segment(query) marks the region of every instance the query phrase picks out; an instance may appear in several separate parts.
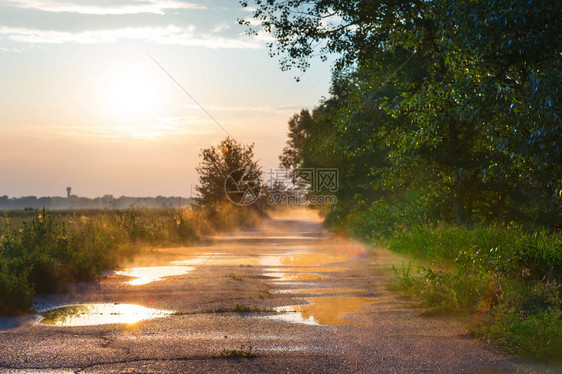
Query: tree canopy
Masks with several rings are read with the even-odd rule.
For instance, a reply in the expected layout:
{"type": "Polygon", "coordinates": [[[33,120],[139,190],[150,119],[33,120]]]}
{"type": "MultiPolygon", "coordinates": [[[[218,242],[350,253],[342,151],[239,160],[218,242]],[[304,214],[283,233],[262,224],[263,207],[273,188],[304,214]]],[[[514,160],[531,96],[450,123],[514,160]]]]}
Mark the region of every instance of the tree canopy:
{"type": "Polygon", "coordinates": [[[311,113],[299,154],[303,164],[343,168],[339,202],[374,201],[381,199],[396,199],[414,193],[419,204],[424,203],[434,214],[466,224],[475,219],[536,220],[541,216],[547,223],[559,218],[562,196],[562,153],[560,149],[562,126],[559,88],[562,84],[562,3],[554,0],[536,1],[509,0],[495,1],[424,1],[254,0],[253,17],[261,22],[260,26],[250,26],[250,32],[267,32],[277,40],[270,44],[271,55],[279,56],[282,69],[308,69],[310,57],[335,53],[338,57],[333,76],[332,96],[311,113]]]}

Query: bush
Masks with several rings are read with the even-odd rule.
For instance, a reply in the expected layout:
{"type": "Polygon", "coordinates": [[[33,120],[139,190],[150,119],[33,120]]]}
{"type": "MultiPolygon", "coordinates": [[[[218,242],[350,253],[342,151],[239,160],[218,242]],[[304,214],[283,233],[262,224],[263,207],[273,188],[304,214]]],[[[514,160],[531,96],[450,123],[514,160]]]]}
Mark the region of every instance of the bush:
{"type": "Polygon", "coordinates": [[[0,257],[0,314],[8,314],[21,313],[26,311],[31,307],[33,298],[33,290],[28,281],[28,270],[17,273],[10,269],[10,267],[6,260],[0,257]]]}

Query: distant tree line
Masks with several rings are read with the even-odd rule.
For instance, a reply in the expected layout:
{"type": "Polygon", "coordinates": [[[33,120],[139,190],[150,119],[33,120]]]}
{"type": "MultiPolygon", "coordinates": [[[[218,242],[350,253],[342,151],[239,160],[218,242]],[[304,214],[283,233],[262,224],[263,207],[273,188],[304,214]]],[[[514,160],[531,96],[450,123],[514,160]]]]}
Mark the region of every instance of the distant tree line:
{"type": "MultiPolygon", "coordinates": [[[[137,208],[161,208],[178,207],[180,203],[180,197],[166,197],[162,196],[152,197],[130,197],[126,196],[116,197],[112,195],[105,195],[101,197],[92,198],[73,196],[69,198],[59,197],[41,197],[31,196],[12,198],[5,195],[0,197],[0,210],[40,209],[45,208],[49,210],[78,209],[127,209],[132,207],[137,208]]],[[[188,198],[181,198],[181,206],[192,205],[192,199],[188,198]]]]}

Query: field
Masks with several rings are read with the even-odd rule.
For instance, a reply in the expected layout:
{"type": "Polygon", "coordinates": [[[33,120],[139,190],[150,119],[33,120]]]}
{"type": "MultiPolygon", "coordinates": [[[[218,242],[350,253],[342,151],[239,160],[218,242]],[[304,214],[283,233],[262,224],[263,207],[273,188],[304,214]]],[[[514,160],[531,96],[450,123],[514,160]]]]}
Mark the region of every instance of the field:
{"type": "Polygon", "coordinates": [[[172,245],[188,245],[199,239],[200,235],[209,234],[218,230],[233,230],[250,226],[261,218],[256,210],[240,208],[232,205],[215,205],[207,208],[165,209],[93,210],[39,211],[5,211],[0,224],[0,314],[13,314],[30,312],[34,294],[56,291],[64,282],[94,280],[99,278],[104,270],[115,268],[121,261],[151,248],[172,245]]]}

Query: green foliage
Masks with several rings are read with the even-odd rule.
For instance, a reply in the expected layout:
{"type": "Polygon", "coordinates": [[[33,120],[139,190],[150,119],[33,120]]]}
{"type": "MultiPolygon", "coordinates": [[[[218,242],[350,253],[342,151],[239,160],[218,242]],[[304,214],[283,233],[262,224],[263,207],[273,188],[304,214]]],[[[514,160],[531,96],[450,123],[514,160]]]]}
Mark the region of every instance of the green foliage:
{"type": "Polygon", "coordinates": [[[389,248],[398,252],[413,254],[424,258],[456,263],[459,271],[468,274],[479,272],[489,272],[513,278],[521,278],[539,280],[544,278],[553,279],[562,279],[562,233],[554,232],[549,232],[544,229],[540,229],[534,232],[527,232],[519,226],[512,226],[504,227],[500,225],[480,226],[470,229],[449,224],[419,225],[412,227],[408,230],[398,231],[389,236],[387,243],[389,248]]]}
{"type": "Polygon", "coordinates": [[[439,218],[469,224],[480,221],[527,222],[550,225],[559,221],[562,207],[562,154],[559,141],[562,126],[559,88],[562,84],[561,23],[562,5],[556,0],[524,0],[454,2],[448,1],[419,2],[387,1],[374,2],[325,0],[313,1],[255,1],[253,16],[261,22],[261,26],[250,26],[250,32],[266,31],[278,41],[269,45],[273,54],[282,56],[282,67],[307,69],[309,58],[317,53],[314,46],[319,45],[321,54],[337,53],[340,58],[334,69],[331,98],[324,100],[296,132],[304,140],[299,150],[291,149],[291,154],[297,154],[305,167],[339,167],[341,178],[338,200],[348,204],[358,193],[367,204],[381,199],[395,201],[411,190],[421,191],[428,196],[437,198],[439,218]]]}
{"type": "Polygon", "coordinates": [[[295,114],[292,119],[289,120],[288,126],[289,128],[287,144],[279,157],[280,162],[280,166],[286,169],[291,169],[298,168],[302,162],[302,157],[300,153],[303,147],[305,140],[305,130],[309,125],[312,120],[310,112],[303,109],[299,114],[295,114]]]}
{"type": "Polygon", "coordinates": [[[466,310],[474,310],[485,301],[489,301],[492,296],[494,280],[492,275],[485,273],[475,273],[468,275],[446,270],[435,270],[420,266],[417,270],[417,275],[410,274],[410,267],[400,275],[396,269],[395,271],[401,286],[406,290],[421,307],[425,308],[425,314],[435,314],[466,310]]]}
{"type": "Polygon", "coordinates": [[[0,256],[0,314],[17,313],[28,311],[32,304],[33,294],[33,290],[28,281],[29,270],[18,272],[13,269],[10,265],[10,261],[0,256]]]}
{"type": "Polygon", "coordinates": [[[428,313],[438,313],[467,310],[474,313],[473,332],[478,335],[515,353],[544,358],[559,358],[562,353],[562,298],[558,281],[562,276],[562,233],[551,232],[541,229],[530,233],[517,226],[503,227],[499,225],[469,229],[452,225],[419,225],[408,231],[398,231],[393,233],[387,243],[391,249],[436,262],[437,266],[445,269],[438,270],[420,266],[416,275],[412,275],[409,268],[403,269],[401,274],[395,270],[401,285],[428,313]]]}
{"type": "Polygon", "coordinates": [[[558,359],[562,356],[562,299],[560,295],[560,287],[555,281],[523,282],[508,281],[503,283],[501,296],[498,303],[474,330],[476,334],[488,340],[499,344],[509,351],[530,356],[558,359]]]}

